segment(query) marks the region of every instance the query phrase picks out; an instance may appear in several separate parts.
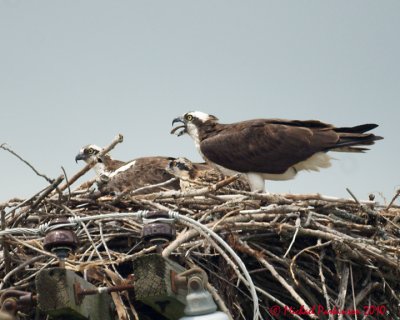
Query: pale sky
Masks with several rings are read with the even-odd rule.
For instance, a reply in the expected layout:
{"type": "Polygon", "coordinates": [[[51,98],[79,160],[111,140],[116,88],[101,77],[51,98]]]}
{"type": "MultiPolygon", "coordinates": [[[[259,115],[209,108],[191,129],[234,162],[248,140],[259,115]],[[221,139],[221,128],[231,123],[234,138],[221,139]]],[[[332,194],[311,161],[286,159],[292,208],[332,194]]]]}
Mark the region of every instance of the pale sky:
{"type": "MultiPolygon", "coordinates": [[[[400,186],[399,160],[400,86],[400,1],[339,0],[245,1],[205,0],[108,1],[0,0],[0,144],[5,143],[44,174],[54,178],[62,174],[61,165],[70,177],[84,165],[75,163],[74,158],[81,146],[91,143],[105,146],[120,132],[126,140],[111,153],[114,157],[124,160],[150,155],[183,156],[195,161],[201,160],[189,136],[178,138],[169,134],[172,119],[188,111],[199,110],[215,115],[224,123],[257,118],[317,119],[339,126],[349,126],[372,122],[380,125],[374,132],[385,137],[364,154],[330,154],[337,159],[330,168],[317,173],[301,172],[294,181],[266,182],[269,192],[320,193],[332,196],[349,196],[344,188],[349,187],[361,200],[373,192],[381,202],[389,201],[400,186]]],[[[0,150],[0,203],[12,197],[30,197],[48,183],[8,152],[0,150]]]]}

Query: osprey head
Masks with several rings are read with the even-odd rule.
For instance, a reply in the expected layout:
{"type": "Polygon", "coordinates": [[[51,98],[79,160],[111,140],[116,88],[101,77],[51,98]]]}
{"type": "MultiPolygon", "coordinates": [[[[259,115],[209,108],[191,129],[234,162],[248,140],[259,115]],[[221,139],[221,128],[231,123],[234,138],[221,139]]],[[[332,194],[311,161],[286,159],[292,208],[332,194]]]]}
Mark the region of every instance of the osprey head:
{"type": "Polygon", "coordinates": [[[95,145],[88,145],[80,149],[79,153],[76,155],[75,160],[77,163],[78,161],[79,160],[83,160],[87,163],[88,163],[99,154],[102,150],[103,149],[95,145]]]}
{"type": "Polygon", "coordinates": [[[176,177],[182,179],[187,179],[190,177],[190,173],[194,168],[193,163],[189,160],[188,159],[183,157],[178,157],[180,158],[168,158],[169,161],[167,167],[166,166],[166,171],[176,177]]]}
{"type": "Polygon", "coordinates": [[[203,112],[197,111],[193,111],[187,113],[180,117],[173,119],[172,125],[178,122],[184,123],[183,124],[172,129],[171,134],[176,134],[178,137],[186,133],[193,137],[193,138],[197,137],[198,126],[199,127],[206,123],[217,122],[218,118],[212,115],[207,114],[203,112]],[[183,129],[181,131],[177,132],[179,129],[183,129]]]}

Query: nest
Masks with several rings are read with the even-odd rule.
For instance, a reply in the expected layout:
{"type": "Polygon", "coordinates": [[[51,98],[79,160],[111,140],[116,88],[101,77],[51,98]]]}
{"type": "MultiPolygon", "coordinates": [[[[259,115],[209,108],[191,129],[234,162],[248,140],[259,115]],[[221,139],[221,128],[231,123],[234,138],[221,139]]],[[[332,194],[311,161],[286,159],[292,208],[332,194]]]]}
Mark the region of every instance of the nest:
{"type": "MultiPolygon", "coordinates": [[[[160,251],[160,247],[147,244],[141,239],[142,221],[124,217],[104,220],[89,219],[100,214],[136,212],[140,210],[174,211],[191,218],[218,234],[236,253],[244,264],[245,270],[251,278],[259,303],[259,319],[293,319],[354,319],[356,313],[360,319],[369,314],[370,318],[395,319],[399,317],[400,303],[400,228],[399,224],[400,210],[392,201],[389,206],[383,206],[371,200],[341,199],[319,195],[261,194],[229,189],[229,185],[236,177],[229,178],[217,184],[189,192],[167,191],[151,193],[151,186],[147,188],[149,193],[130,191],[118,196],[102,196],[92,190],[93,180],[73,190],[70,185],[89,169],[90,164],[63,185],[64,175],[50,182],[50,186],[28,199],[12,199],[0,205],[2,221],[0,256],[0,293],[7,289],[34,291],[34,278],[41,269],[59,265],[54,254],[43,249],[43,225],[58,216],[87,217],[86,222],[79,225],[77,232],[81,245],[66,261],[65,267],[80,274],[85,272],[93,276],[88,278],[97,286],[108,286],[122,283],[129,273],[129,263],[139,256],[160,251]],[[39,230],[34,235],[30,230],[39,230]]],[[[251,286],[242,269],[226,248],[206,234],[176,221],[177,238],[162,247],[162,255],[170,258],[186,268],[199,267],[207,272],[211,291],[219,307],[233,319],[254,319],[254,300],[250,290],[251,286]]],[[[121,293],[113,296],[118,319],[144,319],[134,300],[129,300],[121,293]]],[[[19,315],[21,319],[33,319],[34,311],[19,315]]]]}

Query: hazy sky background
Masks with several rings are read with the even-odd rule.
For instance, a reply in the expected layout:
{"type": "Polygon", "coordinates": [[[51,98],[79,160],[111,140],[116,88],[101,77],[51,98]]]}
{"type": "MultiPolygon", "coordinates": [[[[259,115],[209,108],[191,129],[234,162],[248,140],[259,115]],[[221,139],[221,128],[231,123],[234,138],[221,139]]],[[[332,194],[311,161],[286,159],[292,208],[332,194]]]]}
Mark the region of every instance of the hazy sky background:
{"type": "MultiPolygon", "coordinates": [[[[123,133],[125,140],[111,153],[114,157],[124,160],[150,155],[185,156],[198,162],[200,158],[189,136],[178,138],[169,134],[172,119],[188,111],[199,110],[216,115],[225,123],[255,118],[317,119],[340,126],[349,126],[372,122],[381,125],[374,132],[385,137],[366,154],[331,154],[338,159],[331,168],[319,172],[301,172],[294,181],[270,182],[266,186],[271,192],[320,193],[333,196],[349,196],[344,188],[349,187],[359,198],[366,199],[369,193],[375,193],[380,201],[384,201],[380,193],[389,201],[400,186],[399,162],[400,84],[400,0],[304,1],[228,1],[218,0],[190,1],[108,1],[0,0],[0,143],[6,143],[41,172],[54,178],[62,173],[61,165],[70,177],[84,165],[75,163],[74,158],[81,146],[92,143],[104,146],[110,143],[117,133],[123,133]]],[[[0,202],[13,197],[30,197],[48,183],[7,151],[0,150],[0,202]]],[[[79,183],[94,176],[88,173],[79,183]]]]}

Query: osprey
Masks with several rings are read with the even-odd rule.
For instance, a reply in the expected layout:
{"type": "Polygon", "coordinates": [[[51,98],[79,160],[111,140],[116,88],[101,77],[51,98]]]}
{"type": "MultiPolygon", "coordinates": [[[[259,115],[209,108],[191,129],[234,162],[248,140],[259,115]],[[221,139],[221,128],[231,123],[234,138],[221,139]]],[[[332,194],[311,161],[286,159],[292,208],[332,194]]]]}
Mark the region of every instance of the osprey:
{"type": "MultiPolygon", "coordinates": [[[[217,170],[213,167],[204,163],[194,163],[187,159],[188,158],[181,157],[177,158],[169,158],[169,162],[166,168],[167,171],[176,177],[179,178],[181,190],[185,192],[214,184],[226,178],[221,172],[217,170]]],[[[249,191],[250,189],[249,185],[245,181],[237,180],[227,186],[238,190],[242,190],[249,191]]]]}
{"type": "Polygon", "coordinates": [[[247,177],[252,191],[264,191],[265,180],[286,180],[293,179],[299,171],[304,170],[320,171],[318,169],[329,167],[331,158],[326,152],[330,151],[351,152],[362,152],[369,150],[363,146],[372,145],[376,141],[384,138],[367,132],[377,127],[377,124],[365,124],[352,127],[338,127],[315,120],[302,121],[298,120],[272,119],[257,119],[228,124],[221,124],[215,116],[197,111],[193,111],[174,119],[172,123],[180,122],[184,124],[174,128],[170,133],[180,136],[186,133],[191,136],[197,149],[204,159],[227,175],[242,173],[247,177]]]}
{"type": "MultiPolygon", "coordinates": [[[[75,161],[84,160],[87,164],[93,159],[97,159],[93,169],[96,173],[96,179],[99,189],[103,193],[120,193],[128,189],[133,190],[143,187],[161,183],[163,183],[175,177],[165,170],[169,161],[167,157],[156,156],[152,157],[142,157],[126,162],[114,159],[108,154],[101,157],[97,156],[103,149],[95,145],[89,145],[82,148],[76,156],[75,161]]],[[[174,181],[162,187],[165,189],[179,190],[179,182],[174,181]]],[[[161,187],[156,189],[152,189],[148,192],[162,191],[161,187]]]]}

